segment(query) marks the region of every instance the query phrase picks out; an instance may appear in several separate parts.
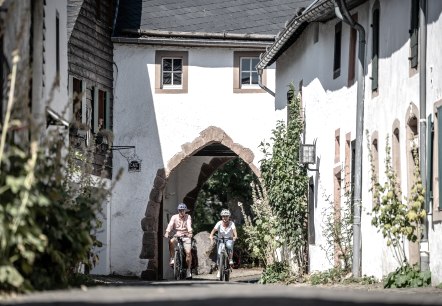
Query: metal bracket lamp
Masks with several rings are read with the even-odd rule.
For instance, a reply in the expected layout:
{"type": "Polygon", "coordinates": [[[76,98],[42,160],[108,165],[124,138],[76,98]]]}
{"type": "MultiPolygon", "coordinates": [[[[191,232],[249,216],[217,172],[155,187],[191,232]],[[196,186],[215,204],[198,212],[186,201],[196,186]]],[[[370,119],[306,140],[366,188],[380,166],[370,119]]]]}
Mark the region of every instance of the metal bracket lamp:
{"type": "Polygon", "coordinates": [[[301,142],[300,148],[300,152],[299,156],[300,160],[300,163],[306,165],[307,169],[311,171],[319,171],[319,167],[317,168],[310,168],[309,165],[316,164],[316,138],[313,143],[314,144],[302,144],[301,142]]]}

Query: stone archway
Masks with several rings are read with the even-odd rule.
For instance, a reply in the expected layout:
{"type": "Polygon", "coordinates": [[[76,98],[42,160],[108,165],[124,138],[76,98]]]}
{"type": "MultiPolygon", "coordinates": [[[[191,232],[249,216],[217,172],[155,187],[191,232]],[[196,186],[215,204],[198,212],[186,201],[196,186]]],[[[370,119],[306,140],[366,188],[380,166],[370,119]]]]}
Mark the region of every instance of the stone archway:
{"type": "Polygon", "coordinates": [[[149,259],[148,268],[140,274],[143,279],[154,280],[158,280],[159,254],[159,243],[158,239],[159,235],[159,218],[164,189],[168,179],[173,170],[182,163],[185,159],[190,157],[206,146],[215,143],[220,143],[232,151],[246,163],[258,178],[261,178],[260,170],[253,164],[254,155],[251,150],[236,143],[221,129],[217,127],[211,126],[201,132],[199,136],[192,141],[181,146],[182,150],[173,156],[168,162],[166,168],[158,169],[150,192],[145,215],[141,222],[141,227],[143,231],[142,248],[140,255],[140,259],[149,259]]]}

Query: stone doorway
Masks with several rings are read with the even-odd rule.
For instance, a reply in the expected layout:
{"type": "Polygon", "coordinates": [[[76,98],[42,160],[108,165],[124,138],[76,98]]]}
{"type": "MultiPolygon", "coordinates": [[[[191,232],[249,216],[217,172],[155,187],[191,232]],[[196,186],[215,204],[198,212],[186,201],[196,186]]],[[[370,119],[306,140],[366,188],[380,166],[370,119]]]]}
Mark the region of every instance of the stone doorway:
{"type": "Polygon", "coordinates": [[[166,200],[174,203],[183,202],[191,208],[195,203],[198,192],[202,185],[210,176],[214,172],[225,163],[236,156],[242,159],[250,168],[253,173],[259,178],[261,177],[259,169],[253,163],[254,155],[251,150],[236,143],[220,128],[211,126],[201,132],[192,142],[182,145],[182,151],[174,155],[169,161],[166,168],[158,169],[149,197],[146,210],[145,215],[141,222],[141,227],[143,231],[142,248],[140,259],[149,259],[147,269],[140,274],[143,279],[156,280],[163,277],[163,252],[164,248],[163,243],[159,241],[162,234],[164,223],[164,208],[166,200]],[[174,185],[173,180],[179,180],[179,173],[178,169],[190,161],[192,157],[198,158],[201,166],[198,170],[199,173],[193,183],[194,188],[182,195],[176,193],[168,192],[166,188],[169,185],[174,185]],[[208,162],[200,162],[205,156],[208,162]]]}

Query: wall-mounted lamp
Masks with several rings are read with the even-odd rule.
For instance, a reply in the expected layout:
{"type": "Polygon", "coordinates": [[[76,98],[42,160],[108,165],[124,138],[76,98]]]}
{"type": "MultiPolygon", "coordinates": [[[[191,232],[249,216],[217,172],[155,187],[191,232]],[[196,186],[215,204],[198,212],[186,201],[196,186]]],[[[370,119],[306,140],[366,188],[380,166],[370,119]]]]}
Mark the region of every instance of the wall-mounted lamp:
{"type": "Polygon", "coordinates": [[[316,164],[316,138],[313,143],[314,144],[301,144],[300,147],[300,153],[299,157],[300,159],[300,163],[307,165],[307,169],[311,171],[319,171],[319,168],[310,168],[309,165],[312,164],[316,164]]]}

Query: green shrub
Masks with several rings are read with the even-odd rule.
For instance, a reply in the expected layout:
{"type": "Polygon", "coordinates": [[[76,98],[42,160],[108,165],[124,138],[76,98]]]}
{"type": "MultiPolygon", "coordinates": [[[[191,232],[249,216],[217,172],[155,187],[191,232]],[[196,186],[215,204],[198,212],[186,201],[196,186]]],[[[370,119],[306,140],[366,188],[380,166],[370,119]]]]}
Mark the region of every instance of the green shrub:
{"type": "Polygon", "coordinates": [[[283,262],[274,262],[274,263],[267,265],[263,272],[260,281],[259,279],[259,283],[264,284],[277,283],[282,282],[287,283],[291,282],[292,276],[289,265],[283,262]]]}
{"type": "Polygon", "coordinates": [[[66,151],[64,137],[56,136],[39,146],[33,141],[29,147],[10,144],[1,161],[0,184],[0,195],[2,199],[0,207],[0,291],[19,291],[64,288],[69,285],[69,276],[74,274],[81,263],[90,268],[97,257],[91,252],[93,247],[102,245],[96,239],[94,231],[100,227],[99,212],[108,192],[101,183],[93,183],[91,177],[92,167],[88,161],[90,152],[66,151]],[[62,152],[68,152],[66,157],[62,152]]]}
{"type": "Polygon", "coordinates": [[[325,271],[312,273],[309,278],[310,283],[313,285],[325,284],[336,283],[340,282],[343,278],[345,271],[339,268],[332,268],[330,269],[325,271]]]}
{"type": "Polygon", "coordinates": [[[394,271],[388,274],[384,281],[384,288],[396,288],[419,287],[423,287],[431,285],[431,271],[421,271],[418,265],[411,266],[408,264],[403,266],[399,267],[394,271]]]}

